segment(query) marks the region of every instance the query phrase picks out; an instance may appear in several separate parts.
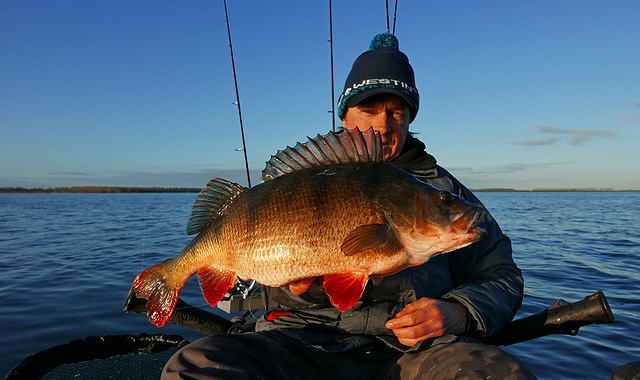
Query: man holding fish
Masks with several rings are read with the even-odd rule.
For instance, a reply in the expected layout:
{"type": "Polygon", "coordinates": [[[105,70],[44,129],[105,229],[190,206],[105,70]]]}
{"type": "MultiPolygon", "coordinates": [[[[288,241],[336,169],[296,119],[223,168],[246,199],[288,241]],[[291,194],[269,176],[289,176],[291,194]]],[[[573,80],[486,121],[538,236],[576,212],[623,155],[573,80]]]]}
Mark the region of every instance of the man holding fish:
{"type": "MultiPolygon", "coordinates": [[[[318,146],[329,146],[329,155],[336,151],[378,149],[385,166],[402,169],[397,181],[407,187],[426,186],[424,190],[407,191],[403,197],[393,199],[394,204],[385,206],[387,198],[376,195],[374,203],[382,206],[340,235],[335,262],[354,258],[345,265],[358,268],[345,273],[345,269],[308,271],[305,275],[274,280],[230,266],[201,269],[197,271],[206,300],[214,305],[236,277],[250,277],[268,286],[268,296],[281,307],[267,313],[258,321],[255,332],[236,335],[222,334],[206,337],[183,348],[165,366],[162,379],[347,378],[454,379],[530,379],[536,377],[521,362],[496,347],[479,343],[472,338],[491,335],[511,320],[521,305],[523,294],[523,278],[512,258],[511,242],[486,209],[466,203],[480,204],[477,198],[425,151],[425,145],[408,131],[419,109],[419,95],[415,85],[413,69],[394,36],[384,33],[372,39],[371,48],[356,59],[338,103],[338,114],[343,122],[343,132],[290,148],[273,157],[263,175],[264,183],[248,190],[216,182],[208,186],[210,193],[230,193],[228,203],[219,213],[233,213],[232,198],[250,197],[256,205],[260,196],[251,196],[250,190],[279,181],[280,185],[301,172],[310,173],[326,182],[338,177],[342,170],[319,162],[319,168],[295,169],[296,165],[328,155],[308,153],[318,146]],[[360,267],[360,262],[383,256],[393,258],[393,268],[360,267]],[[378,146],[371,143],[371,127],[379,136],[378,146]],[[426,203],[425,211],[406,212],[407,208],[420,209],[426,203]]],[[[135,293],[150,300],[150,318],[158,325],[163,325],[173,310],[154,305],[166,295],[154,295],[155,289],[165,286],[158,278],[171,278],[165,268],[160,276],[152,268],[140,274],[134,283],[135,293]]],[[[363,181],[382,182],[388,177],[383,168],[372,171],[363,181]]],[[[354,178],[353,191],[358,191],[357,175],[367,170],[361,165],[347,177],[354,178]]],[[[273,267],[273,272],[301,261],[296,258],[273,267]]],[[[281,244],[278,254],[285,257],[291,256],[281,244]]],[[[181,260],[177,259],[158,265],[166,266],[181,260]]]]}

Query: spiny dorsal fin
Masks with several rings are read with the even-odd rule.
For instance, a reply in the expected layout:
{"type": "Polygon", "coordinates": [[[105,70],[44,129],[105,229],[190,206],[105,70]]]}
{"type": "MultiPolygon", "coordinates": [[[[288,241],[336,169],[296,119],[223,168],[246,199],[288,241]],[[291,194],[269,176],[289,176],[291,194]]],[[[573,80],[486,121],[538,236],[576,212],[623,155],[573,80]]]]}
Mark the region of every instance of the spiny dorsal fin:
{"type": "Polygon", "coordinates": [[[244,192],[246,188],[238,184],[219,178],[215,178],[207,183],[206,187],[201,191],[196,200],[192,209],[191,216],[187,225],[187,235],[195,234],[200,232],[214,219],[240,194],[244,192]]]}
{"type": "Polygon", "coordinates": [[[282,175],[309,168],[339,164],[366,162],[382,162],[382,146],[379,134],[371,128],[362,133],[357,129],[349,130],[345,129],[339,132],[330,132],[325,135],[318,135],[304,143],[297,143],[294,148],[288,146],[285,150],[280,150],[267,162],[262,174],[262,183],[282,175]]]}

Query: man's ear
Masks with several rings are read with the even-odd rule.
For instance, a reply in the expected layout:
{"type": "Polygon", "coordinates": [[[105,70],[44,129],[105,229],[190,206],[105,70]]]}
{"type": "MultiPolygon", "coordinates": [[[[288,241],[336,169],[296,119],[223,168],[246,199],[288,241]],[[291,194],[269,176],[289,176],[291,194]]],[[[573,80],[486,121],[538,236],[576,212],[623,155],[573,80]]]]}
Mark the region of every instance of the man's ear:
{"type": "Polygon", "coordinates": [[[342,124],[342,128],[345,128],[345,121],[347,117],[347,115],[349,111],[348,107],[344,112],[341,119],[342,124]]]}

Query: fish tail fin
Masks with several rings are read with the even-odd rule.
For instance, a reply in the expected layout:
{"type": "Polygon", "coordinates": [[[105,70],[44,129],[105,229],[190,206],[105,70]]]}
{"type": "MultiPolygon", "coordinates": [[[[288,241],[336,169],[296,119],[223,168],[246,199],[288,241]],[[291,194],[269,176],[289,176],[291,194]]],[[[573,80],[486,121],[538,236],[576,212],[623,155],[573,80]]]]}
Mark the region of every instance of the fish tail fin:
{"type": "Polygon", "coordinates": [[[343,312],[352,307],[355,306],[362,296],[368,280],[368,275],[364,273],[345,273],[341,274],[337,274],[325,275],[323,281],[323,286],[331,303],[339,310],[343,312]]]}
{"type": "Polygon", "coordinates": [[[237,276],[234,271],[226,270],[215,267],[209,267],[198,270],[197,274],[198,280],[204,297],[208,304],[213,307],[223,298],[227,291],[228,291],[234,287],[237,276]]]}
{"type": "Polygon", "coordinates": [[[150,322],[160,328],[165,325],[173,313],[183,284],[177,285],[170,284],[167,280],[167,273],[172,260],[168,259],[163,262],[146,269],[139,274],[135,279],[133,283],[133,288],[137,297],[146,298],[148,301],[146,305],[148,309],[147,312],[150,322]]]}

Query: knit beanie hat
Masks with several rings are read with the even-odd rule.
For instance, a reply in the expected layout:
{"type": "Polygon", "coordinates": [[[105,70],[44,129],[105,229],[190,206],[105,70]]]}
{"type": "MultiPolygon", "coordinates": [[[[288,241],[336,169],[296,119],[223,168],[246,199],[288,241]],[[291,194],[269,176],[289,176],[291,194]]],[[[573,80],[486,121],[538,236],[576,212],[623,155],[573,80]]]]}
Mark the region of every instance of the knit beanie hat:
{"type": "Polygon", "coordinates": [[[361,54],[355,61],[345,83],[344,89],[338,101],[338,116],[342,119],[346,112],[347,108],[354,107],[366,98],[376,94],[385,93],[390,93],[398,95],[408,102],[411,109],[410,123],[414,120],[419,108],[419,93],[415,85],[414,72],[406,55],[399,50],[399,43],[396,37],[389,33],[382,33],[377,35],[372,39],[369,50],[361,54]]]}

